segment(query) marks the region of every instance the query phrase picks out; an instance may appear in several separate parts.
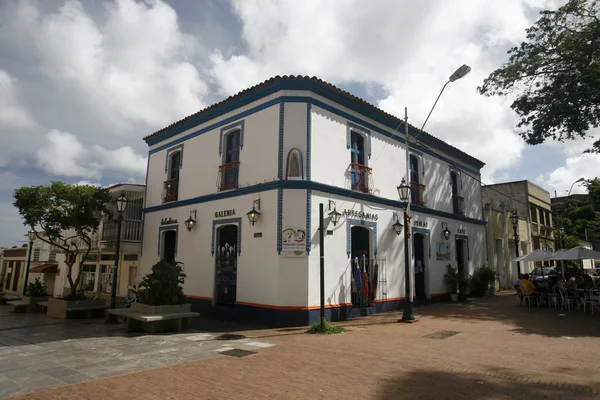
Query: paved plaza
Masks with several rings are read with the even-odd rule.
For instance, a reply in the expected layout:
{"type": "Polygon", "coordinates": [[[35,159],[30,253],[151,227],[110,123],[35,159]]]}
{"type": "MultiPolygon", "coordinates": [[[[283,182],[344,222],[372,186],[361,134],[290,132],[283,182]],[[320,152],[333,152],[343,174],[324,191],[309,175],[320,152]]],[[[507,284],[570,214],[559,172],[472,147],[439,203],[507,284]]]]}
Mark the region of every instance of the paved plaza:
{"type": "Polygon", "coordinates": [[[82,382],[214,357],[222,356],[235,349],[255,352],[272,345],[263,341],[257,341],[225,333],[203,332],[193,329],[181,333],[156,335],[136,333],[125,334],[123,326],[107,324],[100,319],[63,321],[47,318],[40,314],[13,314],[11,306],[0,306],[0,398],[7,398],[44,389],[82,382]]]}
{"type": "MultiPolygon", "coordinates": [[[[0,382],[22,383],[29,378],[35,381],[38,371],[45,371],[45,379],[78,379],[79,374],[101,379],[38,391],[18,398],[32,400],[132,399],[336,399],[363,398],[386,399],[596,399],[600,388],[600,316],[542,308],[518,307],[516,296],[506,293],[495,297],[479,299],[465,304],[442,303],[418,307],[419,322],[412,324],[396,323],[402,312],[388,313],[345,322],[348,332],[340,335],[316,336],[304,334],[304,328],[227,330],[227,334],[245,336],[239,342],[214,340],[222,333],[213,330],[206,336],[200,331],[174,335],[148,336],[127,336],[104,324],[76,322],[72,325],[83,337],[66,342],[64,338],[6,348],[1,361],[0,382]],[[223,348],[242,348],[256,352],[243,357],[223,356],[223,348]],[[31,356],[52,364],[48,369],[37,363],[27,364],[31,356]],[[50,369],[62,370],[60,374],[47,374],[50,369]],[[114,372],[120,376],[102,378],[114,372]]],[[[50,338],[56,328],[65,335],[69,324],[45,325],[36,328],[0,330],[0,342],[6,338],[23,339],[16,331],[33,338],[50,338]]]]}

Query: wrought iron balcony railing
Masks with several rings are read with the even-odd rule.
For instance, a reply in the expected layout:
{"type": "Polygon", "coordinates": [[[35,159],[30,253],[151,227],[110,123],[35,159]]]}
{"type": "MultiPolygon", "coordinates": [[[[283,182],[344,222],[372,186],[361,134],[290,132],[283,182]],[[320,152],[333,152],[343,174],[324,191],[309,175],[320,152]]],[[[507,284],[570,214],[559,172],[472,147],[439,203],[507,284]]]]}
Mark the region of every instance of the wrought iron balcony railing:
{"type": "Polygon", "coordinates": [[[411,201],[413,204],[420,205],[425,205],[424,193],[426,188],[426,186],[417,182],[411,181],[411,201]]]}
{"type": "Polygon", "coordinates": [[[178,199],[178,180],[177,178],[175,179],[171,179],[164,182],[163,195],[163,203],[171,202],[179,200],[178,199]]]}
{"type": "Polygon", "coordinates": [[[220,191],[238,188],[239,168],[240,162],[238,161],[229,163],[219,166],[217,181],[217,187],[219,191],[220,191]]]}
{"type": "Polygon", "coordinates": [[[460,196],[454,195],[453,196],[453,211],[455,215],[461,215],[461,216],[465,214],[464,205],[464,198],[460,196]]]}
{"type": "Polygon", "coordinates": [[[369,194],[372,192],[372,169],[366,166],[356,163],[350,163],[351,183],[351,189],[357,191],[369,194]]]}

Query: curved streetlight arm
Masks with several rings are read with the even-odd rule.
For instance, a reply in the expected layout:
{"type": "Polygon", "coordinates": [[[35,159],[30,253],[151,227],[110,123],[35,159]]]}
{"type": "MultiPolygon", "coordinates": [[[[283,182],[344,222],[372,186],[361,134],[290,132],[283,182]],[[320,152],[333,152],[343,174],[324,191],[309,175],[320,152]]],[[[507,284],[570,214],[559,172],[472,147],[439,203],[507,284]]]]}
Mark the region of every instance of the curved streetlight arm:
{"type": "Polygon", "coordinates": [[[585,181],[584,177],[577,180],[578,181],[573,182],[568,193],[568,196],[566,197],[570,196],[572,189],[574,185],[574,184],[579,183],[585,181]]]}
{"type": "Polygon", "coordinates": [[[415,139],[422,133],[425,126],[430,116],[441,96],[447,85],[447,84],[451,82],[449,79],[444,85],[441,90],[437,98],[423,124],[421,128],[419,133],[415,136],[415,139]]]}

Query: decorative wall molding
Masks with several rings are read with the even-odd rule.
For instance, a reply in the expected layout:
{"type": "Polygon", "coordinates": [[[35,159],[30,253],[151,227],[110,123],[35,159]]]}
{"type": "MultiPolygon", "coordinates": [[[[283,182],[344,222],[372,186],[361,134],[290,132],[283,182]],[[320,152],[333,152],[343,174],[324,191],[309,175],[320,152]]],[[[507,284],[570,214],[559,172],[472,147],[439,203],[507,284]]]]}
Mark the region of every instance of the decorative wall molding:
{"type": "Polygon", "coordinates": [[[362,226],[372,228],[373,244],[373,253],[374,257],[377,257],[377,223],[372,221],[368,221],[352,219],[346,219],[347,231],[347,256],[350,257],[351,255],[351,230],[352,226],[362,226]]]}
{"type": "Polygon", "coordinates": [[[241,255],[241,251],[242,227],[242,217],[237,217],[239,218],[235,218],[221,219],[213,220],[212,225],[211,250],[212,257],[215,253],[215,247],[216,227],[222,225],[228,225],[237,224],[238,229],[237,248],[238,256],[241,255]]]}

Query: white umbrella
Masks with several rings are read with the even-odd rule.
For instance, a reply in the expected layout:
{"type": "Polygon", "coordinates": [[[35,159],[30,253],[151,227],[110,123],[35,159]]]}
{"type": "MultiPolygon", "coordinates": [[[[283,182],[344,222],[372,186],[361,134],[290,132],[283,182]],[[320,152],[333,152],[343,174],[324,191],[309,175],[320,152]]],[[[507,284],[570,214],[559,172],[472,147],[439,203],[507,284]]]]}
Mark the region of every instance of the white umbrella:
{"type": "Polygon", "coordinates": [[[552,259],[557,260],[577,260],[596,259],[600,259],[600,252],[595,251],[582,247],[576,247],[571,249],[562,251],[562,252],[556,254],[552,259]]]}
{"type": "Polygon", "coordinates": [[[549,252],[539,249],[538,249],[528,254],[515,259],[512,261],[526,261],[524,262],[531,261],[535,262],[540,261],[545,261],[549,259],[547,258],[553,256],[553,253],[549,252]]]}

